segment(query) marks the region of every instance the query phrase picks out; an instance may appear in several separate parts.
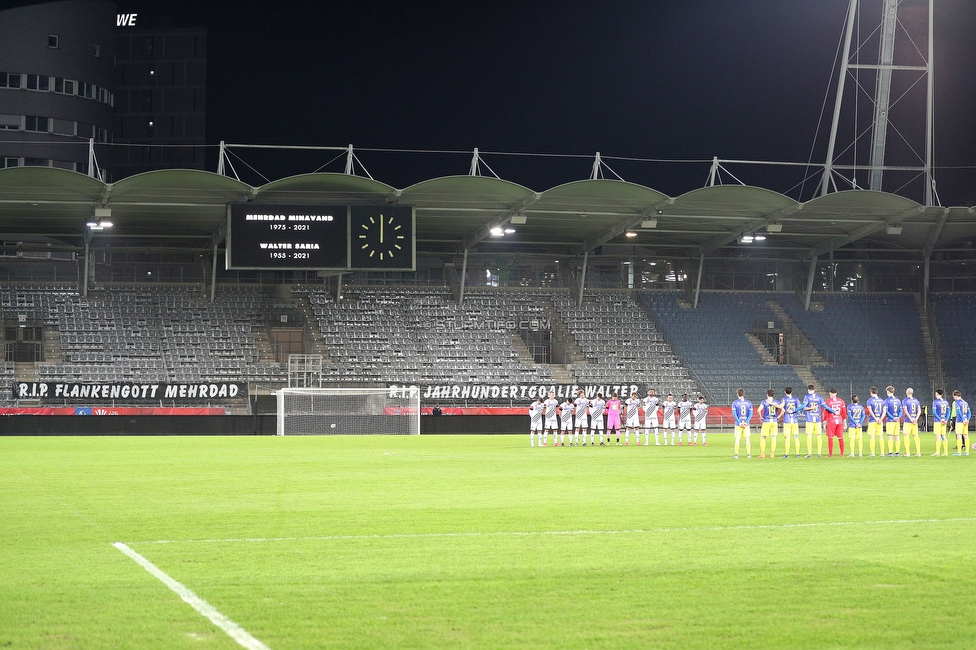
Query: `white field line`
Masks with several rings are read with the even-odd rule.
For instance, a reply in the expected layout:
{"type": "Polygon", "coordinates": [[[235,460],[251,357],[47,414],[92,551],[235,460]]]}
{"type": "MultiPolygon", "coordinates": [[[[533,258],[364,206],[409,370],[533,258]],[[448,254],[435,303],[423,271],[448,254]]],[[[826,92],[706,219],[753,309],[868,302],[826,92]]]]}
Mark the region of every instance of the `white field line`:
{"type": "Polygon", "coordinates": [[[974,522],[976,517],[960,517],[960,518],[825,522],[743,525],[688,527],[667,527],[646,529],[597,530],[528,531],[460,532],[384,534],[373,534],[290,537],[275,537],[173,540],[159,540],[142,542],[138,544],[176,544],[183,543],[192,544],[215,543],[265,543],[269,542],[391,539],[493,537],[570,536],[648,534],[678,532],[700,532],[746,530],[769,530],[803,528],[850,526],[876,526],[933,523],[974,522]]]}
{"type": "Polygon", "coordinates": [[[179,596],[184,601],[222,630],[240,645],[249,650],[270,650],[266,645],[252,636],[240,626],[222,614],[212,606],[189,589],[169,576],[144,557],[122,542],[117,542],[112,545],[132,559],[179,596]]]}

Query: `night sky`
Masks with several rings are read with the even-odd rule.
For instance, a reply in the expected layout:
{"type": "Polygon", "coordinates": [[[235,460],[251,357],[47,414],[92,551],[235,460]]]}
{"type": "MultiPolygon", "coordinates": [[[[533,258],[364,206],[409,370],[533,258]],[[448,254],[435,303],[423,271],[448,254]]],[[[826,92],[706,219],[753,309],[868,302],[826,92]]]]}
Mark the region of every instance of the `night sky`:
{"type": "MultiPolygon", "coordinates": [[[[209,29],[207,141],[326,145],[374,148],[582,154],[580,158],[543,158],[484,155],[484,159],[500,176],[538,190],[588,176],[595,150],[606,156],[691,160],[730,158],[805,162],[810,157],[848,0],[721,0],[562,2],[525,1],[463,2],[384,2],[361,0],[303,3],[125,0],[119,11],[139,12],[141,24],[203,25],[209,29]]],[[[976,6],[971,0],[940,0],[936,4],[936,166],[976,165],[976,49],[971,46],[976,6]]],[[[401,188],[428,177],[467,172],[471,155],[397,154],[359,151],[360,158],[373,177],[401,188]]],[[[625,179],[651,186],[673,196],[704,185],[709,164],[661,164],[608,159],[608,164],[625,179]]],[[[240,155],[269,178],[312,171],[337,154],[241,151],[240,155]]],[[[976,203],[976,170],[938,170],[941,202],[953,205],[976,203]]],[[[786,191],[802,177],[803,169],[731,168],[746,183],[786,191]]],[[[832,98],[813,159],[824,160],[832,98]]],[[[880,14],[881,0],[862,0],[865,8],[880,14]]],[[[238,164],[244,181],[264,182],[238,164]]],[[[914,19],[910,0],[902,12],[907,25],[914,19]]],[[[876,45],[865,50],[864,59],[878,58],[876,45]]],[[[341,159],[325,170],[342,171],[341,159]]]]}

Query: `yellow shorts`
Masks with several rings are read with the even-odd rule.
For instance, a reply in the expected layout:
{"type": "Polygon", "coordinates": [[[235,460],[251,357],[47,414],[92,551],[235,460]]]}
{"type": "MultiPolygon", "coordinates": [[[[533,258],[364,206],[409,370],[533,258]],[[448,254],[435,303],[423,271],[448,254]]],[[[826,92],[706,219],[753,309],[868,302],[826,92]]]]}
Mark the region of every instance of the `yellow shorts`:
{"type": "Polygon", "coordinates": [[[962,436],[968,434],[968,422],[955,422],[955,432],[957,436],[962,436]]]}
{"type": "Polygon", "coordinates": [[[751,435],[749,425],[743,425],[741,426],[736,426],[734,430],[735,435],[738,436],[744,435],[748,437],[751,435]]]}
{"type": "Polygon", "coordinates": [[[933,433],[944,437],[946,434],[946,422],[933,422],[933,433]]]}
{"type": "Polygon", "coordinates": [[[777,422],[764,422],[762,425],[761,436],[765,437],[770,436],[777,436],[777,422]]]}
{"type": "Polygon", "coordinates": [[[899,436],[900,423],[898,422],[886,422],[886,434],[889,436],[899,436]]]}
{"type": "Polygon", "coordinates": [[[849,427],[847,430],[848,436],[854,437],[862,435],[862,429],[858,427],[849,427]]]}
{"type": "Polygon", "coordinates": [[[906,436],[914,435],[918,435],[918,427],[917,423],[905,422],[902,426],[902,434],[906,436]]]}
{"type": "Polygon", "coordinates": [[[883,431],[881,422],[869,422],[867,430],[869,436],[873,437],[882,435],[883,431]]]}
{"type": "Polygon", "coordinates": [[[791,435],[796,436],[799,432],[799,428],[798,423],[783,423],[783,431],[784,435],[791,435]]]}
{"type": "Polygon", "coordinates": [[[822,422],[806,422],[805,431],[807,435],[822,435],[822,422]]]}

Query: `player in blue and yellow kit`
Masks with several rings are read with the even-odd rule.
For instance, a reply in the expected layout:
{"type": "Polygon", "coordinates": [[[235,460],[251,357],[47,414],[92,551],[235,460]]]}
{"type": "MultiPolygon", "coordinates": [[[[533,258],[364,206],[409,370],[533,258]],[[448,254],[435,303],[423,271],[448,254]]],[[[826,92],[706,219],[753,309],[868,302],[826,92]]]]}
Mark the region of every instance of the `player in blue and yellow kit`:
{"type": "Polygon", "coordinates": [[[851,396],[851,402],[847,408],[847,422],[850,450],[849,457],[855,457],[855,442],[857,443],[858,449],[857,457],[863,457],[863,434],[862,425],[866,414],[863,406],[859,404],[859,399],[856,394],[851,396]]]}
{"type": "MultiPolygon", "coordinates": [[[[777,429],[778,409],[780,408],[774,399],[774,390],[768,389],[766,399],[759,406],[759,415],[762,423],[760,445],[760,454],[759,458],[766,458],[765,450],[767,437],[771,435],[775,441],[777,429]]],[[[771,451],[770,458],[775,458],[775,447],[771,451]]]]}
{"type": "Polygon", "coordinates": [[[737,399],[731,405],[735,425],[734,434],[734,459],[738,459],[741,435],[745,435],[747,457],[751,458],[750,424],[753,414],[753,406],[751,402],[744,397],[745,392],[743,388],[737,388],[737,399]]]}
{"type": "MultiPolygon", "coordinates": [[[[779,403],[780,408],[783,414],[783,430],[786,448],[784,458],[789,458],[791,442],[791,438],[795,441],[796,451],[796,456],[800,457],[800,449],[798,419],[798,413],[801,408],[801,401],[794,396],[792,387],[788,386],[784,389],[784,396],[779,403]]],[[[775,453],[776,443],[776,435],[774,432],[773,441],[773,453],[775,453]]]]}
{"type": "Polygon", "coordinates": [[[885,456],[885,449],[883,433],[883,424],[884,402],[878,395],[878,388],[873,385],[870,389],[870,396],[865,405],[868,425],[867,430],[869,436],[870,452],[870,457],[875,457],[876,445],[876,438],[880,446],[880,455],[885,456]]]}
{"type": "Polygon", "coordinates": [[[805,458],[812,458],[812,440],[815,433],[818,437],[818,458],[822,457],[823,437],[822,423],[824,410],[834,413],[834,410],[827,406],[823,397],[816,394],[814,385],[811,384],[807,386],[808,392],[803,401],[801,410],[806,413],[807,454],[805,458]]]}
{"type": "Polygon", "coordinates": [[[953,395],[952,416],[955,421],[955,430],[957,442],[957,452],[952,455],[957,456],[969,456],[969,443],[968,428],[971,415],[970,408],[967,402],[962,399],[960,390],[954,390],[953,395]]]}
{"type": "Polygon", "coordinates": [[[888,456],[900,456],[900,426],[902,414],[902,405],[900,400],[894,396],[894,388],[890,385],[885,388],[887,396],[884,401],[884,410],[885,430],[888,441],[888,456]]]}
{"type": "Polygon", "coordinates": [[[941,456],[948,456],[948,444],[946,435],[950,409],[949,403],[944,398],[944,392],[942,388],[935,390],[935,398],[932,404],[933,433],[935,434],[936,446],[936,450],[933,456],[936,457],[940,456],[940,449],[943,449],[941,456]]]}
{"type": "Polygon", "coordinates": [[[921,457],[921,450],[920,439],[918,433],[918,423],[921,413],[921,404],[913,395],[913,388],[906,388],[906,397],[902,402],[902,406],[904,414],[904,421],[902,427],[902,435],[904,436],[905,452],[906,457],[911,455],[911,437],[914,437],[916,448],[916,457],[921,457]]]}

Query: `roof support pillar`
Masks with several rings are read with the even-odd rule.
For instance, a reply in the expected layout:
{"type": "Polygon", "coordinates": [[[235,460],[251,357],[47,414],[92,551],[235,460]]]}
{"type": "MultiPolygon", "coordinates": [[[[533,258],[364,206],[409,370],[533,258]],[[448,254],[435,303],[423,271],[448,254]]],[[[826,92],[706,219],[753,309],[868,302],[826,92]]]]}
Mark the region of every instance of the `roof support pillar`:
{"type": "Polygon", "coordinates": [[[705,256],[706,255],[702,254],[700,256],[694,296],[693,303],[693,308],[697,309],[698,305],[703,272],[703,268],[705,256]]]}
{"type": "Polygon", "coordinates": [[[343,274],[339,273],[336,277],[337,278],[336,291],[336,302],[340,302],[342,298],[343,284],[343,274]]]}
{"type": "Polygon", "coordinates": [[[717,156],[714,156],[710,172],[709,177],[708,187],[712,187],[715,185],[717,178],[718,170],[720,166],[717,156]]]}
{"type": "Polygon", "coordinates": [[[214,242],[212,249],[212,258],[211,277],[209,297],[209,302],[214,304],[216,293],[216,284],[218,245],[214,242]]]}
{"type": "Polygon", "coordinates": [[[225,141],[221,140],[219,144],[219,151],[217,168],[216,173],[221,176],[225,175],[225,166],[224,161],[226,153],[225,152],[225,141]]]}
{"type": "Polygon", "coordinates": [[[581,308],[583,300],[583,296],[585,288],[585,283],[588,261],[588,251],[584,251],[583,264],[580,279],[580,284],[577,299],[577,307],[581,308]]]}
{"type": "Polygon", "coordinates": [[[815,255],[811,257],[808,274],[806,291],[804,305],[804,310],[809,310],[817,265],[818,260],[818,256],[815,255]]]}
{"type": "Polygon", "coordinates": [[[347,148],[346,162],[345,166],[344,175],[354,175],[354,163],[355,157],[353,151],[353,145],[349,144],[347,148]]]}
{"type": "Polygon", "coordinates": [[[463,304],[465,287],[466,281],[466,276],[468,257],[468,249],[464,250],[460,284],[458,304],[463,304]]]}

